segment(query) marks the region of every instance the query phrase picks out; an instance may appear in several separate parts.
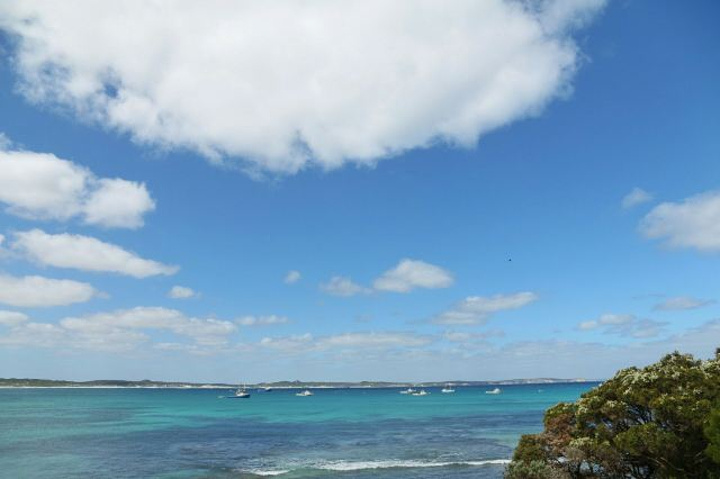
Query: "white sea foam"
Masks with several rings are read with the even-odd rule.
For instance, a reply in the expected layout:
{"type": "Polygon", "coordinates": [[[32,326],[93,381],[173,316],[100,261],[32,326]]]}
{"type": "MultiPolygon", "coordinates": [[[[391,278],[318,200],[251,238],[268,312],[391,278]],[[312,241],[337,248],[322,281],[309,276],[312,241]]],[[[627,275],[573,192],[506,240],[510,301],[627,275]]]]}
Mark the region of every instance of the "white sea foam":
{"type": "Polygon", "coordinates": [[[353,471],[373,469],[408,468],[423,468],[438,467],[461,466],[481,466],[495,464],[508,464],[510,461],[506,459],[495,459],[491,460],[469,461],[455,461],[435,462],[412,460],[395,460],[373,461],[342,461],[330,462],[316,465],[314,468],[325,470],[338,471],[353,471]]]}
{"type": "Polygon", "coordinates": [[[255,475],[262,476],[277,476],[291,472],[288,470],[271,470],[256,469],[252,470],[244,471],[255,475]]]}
{"type": "MultiPolygon", "coordinates": [[[[408,468],[428,468],[458,466],[472,467],[476,467],[488,465],[503,465],[511,462],[507,459],[492,459],[488,460],[466,461],[435,461],[437,462],[414,460],[390,460],[368,461],[331,461],[319,463],[306,464],[298,467],[302,469],[312,469],[341,472],[383,469],[408,468]]],[[[270,469],[256,469],[244,471],[259,476],[277,476],[291,472],[290,470],[270,469]]]]}

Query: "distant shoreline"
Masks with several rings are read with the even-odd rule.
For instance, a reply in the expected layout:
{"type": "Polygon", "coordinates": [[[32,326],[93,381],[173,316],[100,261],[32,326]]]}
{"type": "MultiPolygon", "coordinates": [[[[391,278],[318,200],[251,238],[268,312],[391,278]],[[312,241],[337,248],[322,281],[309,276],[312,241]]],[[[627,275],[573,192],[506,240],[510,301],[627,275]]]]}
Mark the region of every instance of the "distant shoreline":
{"type": "MultiPolygon", "coordinates": [[[[430,382],[347,382],[285,382],[246,384],[248,389],[259,389],[268,388],[280,390],[301,389],[305,388],[318,389],[386,389],[416,387],[430,388],[437,387],[442,387],[449,384],[458,387],[478,387],[528,385],[576,384],[585,383],[596,383],[601,381],[582,379],[533,378],[535,379],[519,379],[495,381],[452,381],[430,382]]],[[[48,380],[36,379],[0,379],[0,389],[175,389],[179,390],[198,389],[216,390],[237,388],[239,384],[219,383],[191,383],[152,381],[147,380],[139,381],[109,380],[81,381],[48,380]]]]}

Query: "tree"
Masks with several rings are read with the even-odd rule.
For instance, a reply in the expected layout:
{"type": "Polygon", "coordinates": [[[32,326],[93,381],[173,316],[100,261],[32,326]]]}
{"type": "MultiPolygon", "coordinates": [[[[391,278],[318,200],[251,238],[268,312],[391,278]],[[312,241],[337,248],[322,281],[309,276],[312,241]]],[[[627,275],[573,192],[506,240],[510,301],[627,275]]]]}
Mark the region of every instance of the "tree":
{"type": "Polygon", "coordinates": [[[720,478],[720,409],[712,407],[720,401],[720,353],[712,360],[703,361],[675,352],[664,357],[658,362],[641,369],[633,367],[619,371],[614,377],[585,394],[574,404],[557,404],[545,413],[543,433],[522,437],[507,473],[532,466],[538,471],[543,470],[541,466],[570,478],[634,478],[643,479],[720,478]]]}
{"type": "Polygon", "coordinates": [[[720,403],[718,403],[711,413],[707,424],[704,429],[706,440],[707,438],[709,444],[705,451],[706,455],[717,464],[720,464],[720,403]]]}

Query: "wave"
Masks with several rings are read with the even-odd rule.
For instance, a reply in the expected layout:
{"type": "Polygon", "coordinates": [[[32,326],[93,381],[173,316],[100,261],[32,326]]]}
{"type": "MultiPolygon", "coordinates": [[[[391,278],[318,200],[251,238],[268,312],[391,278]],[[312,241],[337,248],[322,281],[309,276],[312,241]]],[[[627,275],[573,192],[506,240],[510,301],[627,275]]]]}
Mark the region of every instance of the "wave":
{"type": "Polygon", "coordinates": [[[253,475],[262,476],[277,476],[291,472],[290,470],[270,470],[254,469],[250,469],[252,470],[243,471],[253,475]]]}
{"type": "MultiPolygon", "coordinates": [[[[507,464],[511,461],[507,459],[490,459],[488,460],[464,461],[438,461],[400,460],[356,461],[333,461],[304,465],[300,469],[311,470],[321,470],[339,472],[370,470],[381,469],[391,469],[455,467],[476,467],[490,465],[503,465],[507,464]]],[[[259,476],[278,476],[291,472],[291,470],[286,470],[257,469],[244,471],[259,476]]]]}

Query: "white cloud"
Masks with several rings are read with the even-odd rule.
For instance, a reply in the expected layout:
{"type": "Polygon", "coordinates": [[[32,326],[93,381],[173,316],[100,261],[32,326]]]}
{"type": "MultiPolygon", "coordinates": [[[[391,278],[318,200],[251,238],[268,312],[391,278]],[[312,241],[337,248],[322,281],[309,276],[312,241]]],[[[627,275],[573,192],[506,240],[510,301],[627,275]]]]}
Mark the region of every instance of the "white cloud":
{"type": "Polygon", "coordinates": [[[235,323],[242,326],[262,326],[280,324],[284,324],[289,322],[288,318],[284,316],[273,315],[261,316],[252,316],[248,315],[237,319],[236,318],[235,323]]]}
{"type": "Polygon", "coordinates": [[[12,246],[13,250],[18,252],[41,265],[98,272],[111,272],[141,278],[158,275],[171,275],[177,272],[178,268],[142,258],[113,244],[103,242],[95,238],[80,235],[62,234],[49,234],[37,229],[31,231],[14,233],[15,239],[12,246]]]}
{"type": "Polygon", "coordinates": [[[387,271],[373,282],[373,288],[380,291],[407,292],[417,288],[435,289],[440,288],[447,288],[453,284],[453,277],[449,272],[437,266],[422,261],[409,259],[403,259],[392,269],[387,271]]]}
{"type": "Polygon", "coordinates": [[[654,309],[658,311],[673,311],[697,309],[714,303],[714,300],[706,300],[685,296],[675,297],[669,298],[655,305],[654,309]]]}
{"type": "Polygon", "coordinates": [[[99,179],[97,183],[97,188],[90,194],[85,203],[83,210],[85,222],[91,224],[98,224],[106,227],[123,228],[137,228],[143,226],[143,214],[155,209],[155,205],[144,184],[120,179],[99,179]]]}
{"type": "Polygon", "coordinates": [[[269,348],[286,353],[306,353],[330,351],[357,350],[365,351],[371,349],[386,350],[400,348],[414,348],[429,345],[434,339],[430,337],[413,333],[397,332],[351,332],[317,337],[308,333],[301,335],[271,338],[267,337],[262,339],[259,344],[263,348],[269,348]]]}
{"type": "Polygon", "coordinates": [[[350,278],[343,276],[334,276],[326,283],[320,284],[320,289],[329,294],[346,297],[361,294],[366,294],[376,291],[394,292],[405,293],[418,288],[433,289],[450,287],[454,281],[451,273],[440,267],[418,260],[402,259],[396,266],[375,279],[371,289],[356,283],[350,278]]]}
{"type": "Polygon", "coordinates": [[[460,343],[472,345],[485,342],[492,338],[500,337],[504,337],[504,332],[499,330],[497,330],[479,333],[464,331],[445,331],[442,335],[443,339],[452,343],[460,343]]]}
{"type": "Polygon", "coordinates": [[[437,324],[454,325],[472,325],[485,323],[492,315],[500,311],[518,309],[523,307],[539,299],[537,294],[530,292],[520,292],[515,294],[503,295],[499,294],[491,297],[486,297],[474,296],[468,297],[450,309],[436,316],[432,321],[437,324]]]}
{"type": "Polygon", "coordinates": [[[633,315],[629,314],[608,314],[601,315],[598,319],[594,320],[583,321],[578,324],[578,329],[582,331],[588,331],[597,329],[601,329],[604,333],[636,338],[645,338],[656,337],[662,332],[664,327],[667,323],[648,319],[640,319],[633,315]]]}
{"type": "Polygon", "coordinates": [[[692,248],[706,252],[713,252],[720,251],[720,191],[713,191],[690,197],[676,203],[668,202],[658,205],[645,216],[640,225],[640,232],[649,239],[663,239],[668,246],[680,248],[692,248]]]}
{"type": "Polygon", "coordinates": [[[337,296],[342,296],[347,297],[363,293],[370,293],[369,289],[355,283],[349,277],[335,276],[326,283],[322,283],[319,288],[326,293],[337,296]]]}
{"type": "Polygon", "coordinates": [[[607,325],[614,326],[626,324],[631,322],[636,318],[632,315],[628,314],[608,314],[610,313],[601,315],[598,321],[599,325],[607,325]]]}
{"type": "Polygon", "coordinates": [[[13,144],[11,140],[2,132],[0,132],[0,151],[8,150],[12,148],[13,144]]]}
{"type": "Polygon", "coordinates": [[[188,299],[197,296],[197,293],[192,289],[188,287],[180,286],[173,286],[168,293],[168,297],[175,299],[188,299]]]}
{"type": "Polygon", "coordinates": [[[642,189],[637,187],[636,187],[622,199],[621,203],[622,209],[629,209],[642,204],[649,202],[653,200],[653,195],[642,189]]]}
{"type": "Polygon", "coordinates": [[[391,332],[353,332],[327,336],[319,338],[317,341],[316,347],[321,350],[330,349],[368,349],[377,348],[381,349],[396,348],[421,347],[426,345],[432,342],[432,338],[413,333],[391,332]]]}
{"type": "Polygon", "coordinates": [[[18,277],[0,274],[0,303],[18,307],[45,307],[60,306],[87,302],[99,293],[89,284],[70,280],[60,280],[47,278],[39,276],[30,276],[18,277]]]}
{"type": "Polygon", "coordinates": [[[281,337],[263,337],[259,343],[260,347],[272,349],[286,353],[303,352],[307,352],[311,346],[314,337],[309,333],[304,333],[306,334],[281,337]]]}
{"type": "Polygon", "coordinates": [[[606,3],[602,0],[546,0],[539,2],[517,2],[508,0],[391,2],[378,0],[252,3],[224,1],[163,3],[138,0],[121,2],[10,0],[0,3],[0,26],[16,38],[13,65],[20,77],[19,89],[31,102],[66,106],[81,118],[130,135],[138,142],[169,148],[190,148],[217,162],[226,157],[242,158],[249,169],[291,173],[312,164],[331,169],[348,162],[366,164],[441,141],[454,145],[471,146],[485,133],[517,120],[539,114],[551,100],[567,94],[582,57],[571,30],[587,22],[606,3]]]}
{"type": "Polygon", "coordinates": [[[666,322],[652,320],[650,319],[641,319],[636,321],[632,328],[623,330],[620,334],[630,334],[632,337],[641,339],[646,338],[651,338],[659,336],[663,332],[666,322]]]}
{"type": "Polygon", "coordinates": [[[11,326],[16,326],[26,322],[30,319],[27,315],[19,312],[3,310],[0,310],[0,325],[11,326]]]}
{"type": "Polygon", "coordinates": [[[596,329],[599,325],[598,321],[594,320],[587,320],[589,321],[584,321],[579,323],[578,325],[578,329],[582,331],[586,331],[596,329]]]}
{"type": "Polygon", "coordinates": [[[290,270],[286,275],[283,281],[287,284],[293,284],[299,281],[302,277],[300,272],[296,270],[290,270]]]}
{"type": "MultiPolygon", "coordinates": [[[[180,337],[189,339],[191,343],[181,343],[191,352],[199,354],[226,349],[229,336],[238,330],[232,322],[210,318],[197,318],[189,317],[176,310],[159,307],[137,307],[130,309],[99,313],[80,317],[70,317],[62,319],[57,324],[28,322],[28,318],[10,316],[10,333],[0,336],[0,344],[19,346],[80,349],[113,352],[126,352],[137,348],[140,344],[153,342],[149,331],[168,332],[180,337]]],[[[160,349],[171,349],[163,347],[161,342],[154,346],[160,349]]],[[[4,312],[0,312],[0,324],[3,317],[4,312]]]]}
{"type": "Polygon", "coordinates": [[[86,332],[102,332],[111,331],[117,328],[126,329],[149,329],[168,330],[177,334],[193,338],[200,342],[206,341],[213,342],[215,337],[223,337],[236,331],[236,326],[230,322],[211,318],[207,319],[189,318],[179,311],[161,307],[138,307],[130,309],[95,314],[79,318],[65,318],[60,323],[65,329],[86,332]]]}
{"type": "Polygon", "coordinates": [[[67,160],[61,159],[51,154],[25,151],[12,151],[0,148],[0,202],[5,204],[8,213],[31,219],[69,220],[74,217],[81,217],[84,223],[111,228],[137,228],[143,226],[143,215],[153,210],[156,206],[144,184],[120,179],[97,178],[92,172],[67,160]]]}

